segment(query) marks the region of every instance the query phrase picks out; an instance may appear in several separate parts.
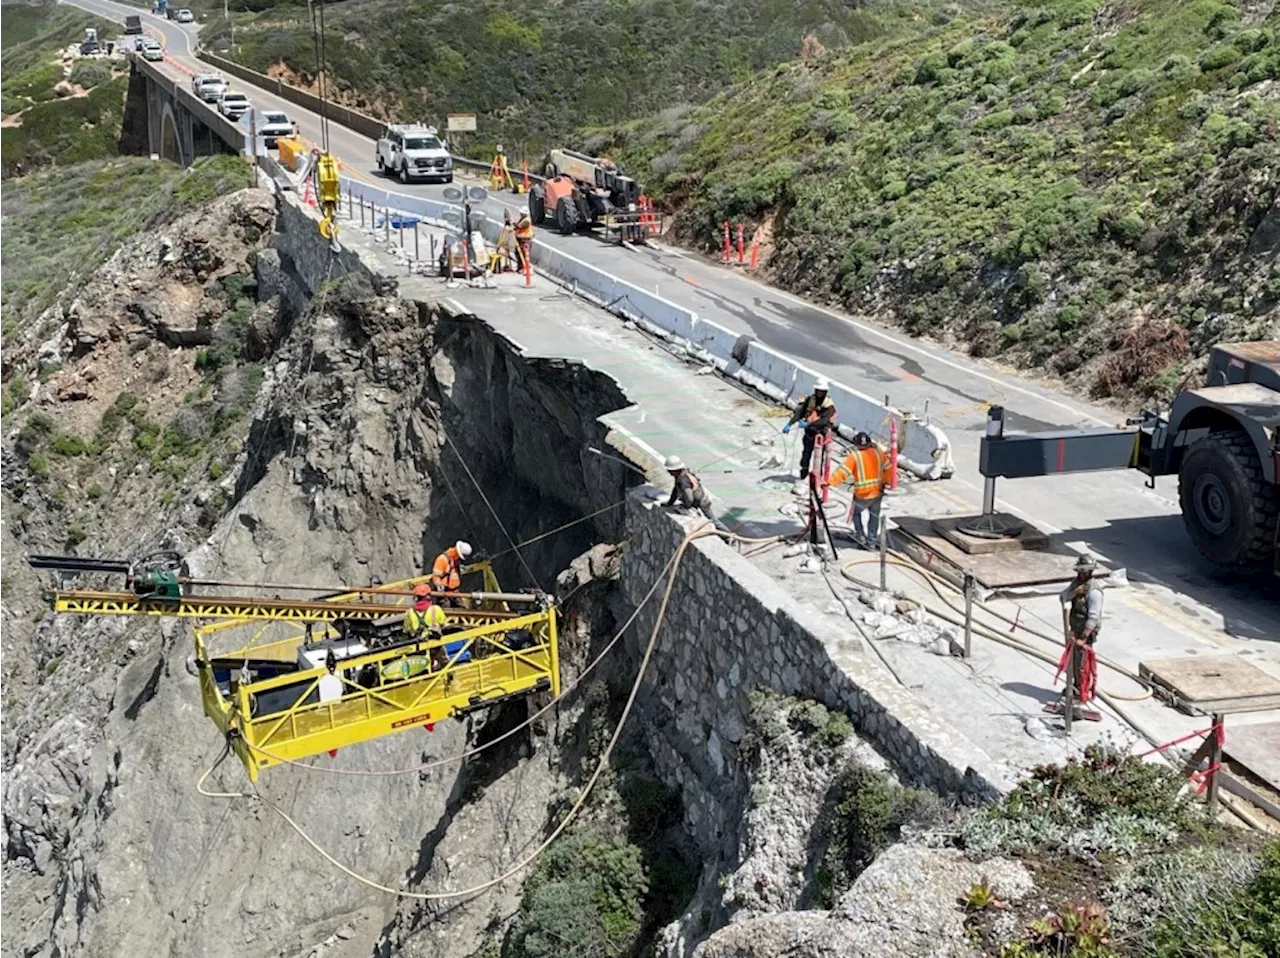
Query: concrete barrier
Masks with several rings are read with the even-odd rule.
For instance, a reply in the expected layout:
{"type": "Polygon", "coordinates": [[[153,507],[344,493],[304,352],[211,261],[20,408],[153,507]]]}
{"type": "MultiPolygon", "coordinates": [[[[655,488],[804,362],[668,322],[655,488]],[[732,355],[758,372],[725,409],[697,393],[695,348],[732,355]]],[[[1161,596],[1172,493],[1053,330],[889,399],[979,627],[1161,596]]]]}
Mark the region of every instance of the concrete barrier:
{"type": "MultiPolygon", "coordinates": [[[[537,240],[532,244],[532,259],[539,272],[594,303],[683,348],[692,357],[792,408],[811,392],[818,373],[741,334],[733,331],[537,240]]],[[[941,430],[843,384],[833,381],[830,393],[838,409],[838,433],[846,439],[863,430],[887,446],[892,422],[899,424],[899,465],[919,478],[934,479],[949,477],[954,471],[949,440],[941,430]]],[[[446,211],[462,212],[457,206],[421,197],[397,193],[343,177],[343,187],[379,208],[421,217],[424,221],[450,230],[457,228],[442,219],[446,211]]],[[[503,224],[486,216],[478,226],[487,243],[495,243],[503,224]]]]}

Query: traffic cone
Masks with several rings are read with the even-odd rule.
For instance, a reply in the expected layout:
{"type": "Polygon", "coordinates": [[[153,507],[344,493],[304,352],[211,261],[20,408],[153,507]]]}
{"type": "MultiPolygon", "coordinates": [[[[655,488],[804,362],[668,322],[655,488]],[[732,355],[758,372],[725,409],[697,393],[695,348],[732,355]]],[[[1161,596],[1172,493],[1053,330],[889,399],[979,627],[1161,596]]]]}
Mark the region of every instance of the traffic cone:
{"type": "Polygon", "coordinates": [[[745,265],[746,261],[745,257],[744,236],[744,224],[739,223],[737,230],[737,259],[738,265],[745,265]]]}
{"type": "Polygon", "coordinates": [[[753,234],[752,242],[750,248],[749,270],[756,271],[758,267],[759,251],[759,228],[753,234]]]}
{"type": "Polygon", "coordinates": [[[527,160],[522,162],[523,172],[522,192],[528,194],[530,190],[530,181],[529,176],[528,165],[527,160]]]}

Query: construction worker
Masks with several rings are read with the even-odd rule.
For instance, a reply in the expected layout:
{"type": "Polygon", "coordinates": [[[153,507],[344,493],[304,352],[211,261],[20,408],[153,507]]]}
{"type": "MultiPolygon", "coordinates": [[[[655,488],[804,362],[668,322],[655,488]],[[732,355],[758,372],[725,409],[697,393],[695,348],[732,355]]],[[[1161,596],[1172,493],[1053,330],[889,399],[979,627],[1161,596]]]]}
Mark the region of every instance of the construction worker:
{"type": "Polygon", "coordinates": [[[715,517],[712,511],[709,496],[698,477],[688,469],[678,456],[668,456],[665,461],[665,468],[672,477],[673,485],[671,496],[664,506],[669,509],[678,505],[686,510],[699,509],[708,520],[715,522],[715,517]]]}
{"type": "Polygon", "coordinates": [[[795,424],[802,421],[805,423],[799,472],[800,479],[809,473],[811,459],[815,443],[820,436],[827,436],[835,424],[836,408],[829,396],[830,382],[824,377],[820,377],[814,382],[814,392],[798,405],[787,424],[782,429],[783,434],[789,433],[795,424]]]}
{"type": "MultiPolygon", "coordinates": [[[[457,592],[461,586],[461,569],[466,559],[472,555],[472,548],[470,544],[459,539],[454,545],[445,550],[434,559],[431,577],[431,588],[438,592],[457,592]]],[[[456,604],[456,599],[443,600],[441,604],[456,604]]]]}
{"type": "Polygon", "coordinates": [[[514,233],[518,246],[520,255],[519,268],[524,269],[526,264],[530,263],[531,247],[534,234],[534,228],[527,210],[521,212],[515,224],[514,233]]]}
{"type": "Polygon", "coordinates": [[[406,634],[418,639],[438,637],[447,623],[447,616],[442,607],[432,603],[430,596],[430,586],[426,583],[419,583],[414,588],[415,602],[405,616],[403,622],[403,628],[406,634]]]}
{"type": "Polygon", "coordinates": [[[882,498],[885,485],[888,457],[877,448],[869,434],[863,431],[855,435],[853,449],[831,476],[829,484],[834,487],[852,481],[853,489],[853,520],[855,532],[867,544],[876,543],[879,534],[882,498]],[[864,512],[867,516],[865,531],[863,523],[864,512]]]}
{"type": "Polygon", "coordinates": [[[1097,567],[1095,560],[1090,555],[1082,555],[1074,565],[1075,579],[1059,596],[1063,606],[1069,647],[1064,653],[1062,667],[1066,666],[1066,652],[1070,652],[1070,665],[1075,699],[1077,703],[1090,700],[1093,692],[1093,679],[1096,674],[1096,660],[1093,649],[1102,621],[1103,592],[1094,577],[1097,567]]]}

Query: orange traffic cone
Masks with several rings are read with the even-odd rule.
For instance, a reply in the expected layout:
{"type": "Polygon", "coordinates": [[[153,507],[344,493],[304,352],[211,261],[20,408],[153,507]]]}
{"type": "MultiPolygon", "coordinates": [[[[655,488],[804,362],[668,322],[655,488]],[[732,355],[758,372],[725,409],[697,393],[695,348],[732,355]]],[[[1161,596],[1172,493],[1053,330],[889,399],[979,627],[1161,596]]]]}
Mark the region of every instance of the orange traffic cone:
{"type": "Polygon", "coordinates": [[[753,234],[752,242],[750,248],[749,270],[754,271],[758,269],[759,250],[759,230],[757,229],[753,234]]]}
{"type": "Polygon", "coordinates": [[[528,194],[530,190],[530,183],[528,165],[527,160],[522,162],[523,172],[522,192],[528,194]]]}

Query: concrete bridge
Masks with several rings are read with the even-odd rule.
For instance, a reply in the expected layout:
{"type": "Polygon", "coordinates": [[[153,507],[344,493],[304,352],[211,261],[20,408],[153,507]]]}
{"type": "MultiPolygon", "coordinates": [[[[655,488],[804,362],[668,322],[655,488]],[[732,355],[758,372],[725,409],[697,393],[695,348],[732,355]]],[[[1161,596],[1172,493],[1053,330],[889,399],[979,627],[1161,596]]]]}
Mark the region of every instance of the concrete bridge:
{"type": "Polygon", "coordinates": [[[190,89],[190,76],[169,63],[155,63],[131,54],[131,72],[126,102],[124,122],[126,132],[141,149],[142,133],[145,125],[145,147],[147,152],[187,166],[200,156],[222,153],[245,153],[248,138],[241,126],[226,119],[211,105],[199,99],[190,89]]]}

